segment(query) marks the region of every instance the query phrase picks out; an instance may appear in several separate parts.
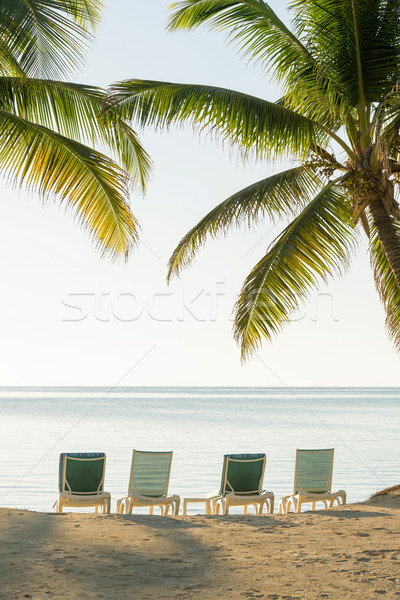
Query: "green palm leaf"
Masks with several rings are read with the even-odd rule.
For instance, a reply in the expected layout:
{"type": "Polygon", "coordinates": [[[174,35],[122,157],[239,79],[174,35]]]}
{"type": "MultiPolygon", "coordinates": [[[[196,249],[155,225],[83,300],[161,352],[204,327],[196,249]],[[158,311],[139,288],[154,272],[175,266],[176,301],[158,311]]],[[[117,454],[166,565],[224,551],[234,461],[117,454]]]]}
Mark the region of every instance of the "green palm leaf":
{"type": "Polygon", "coordinates": [[[318,49],[318,57],[324,71],[353,107],[359,105],[360,101],[371,102],[379,102],[392,88],[396,83],[399,73],[400,45],[400,23],[398,17],[400,5],[399,0],[310,0],[306,2],[295,0],[291,5],[295,12],[296,34],[307,38],[310,47],[318,49]]]}
{"type": "Polygon", "coordinates": [[[313,121],[286,107],[242,93],[222,88],[208,86],[139,80],[135,79],[119,82],[112,86],[110,96],[110,107],[123,118],[135,120],[142,126],[150,125],[156,128],[187,123],[218,137],[231,145],[239,145],[244,152],[252,151],[257,157],[286,155],[291,152],[305,155],[311,146],[318,144],[324,145],[327,136],[326,132],[313,121]]]}
{"type": "Polygon", "coordinates": [[[84,53],[91,38],[89,31],[95,27],[99,19],[102,2],[98,0],[3,0],[0,4],[0,38],[8,49],[6,60],[2,63],[3,74],[16,75],[21,71],[29,76],[57,77],[81,64],[84,53]],[[17,70],[13,63],[19,64],[17,70]]]}
{"type": "Polygon", "coordinates": [[[400,128],[400,93],[395,87],[375,109],[374,120],[376,124],[376,141],[384,145],[392,158],[397,158],[399,154],[400,148],[399,136],[400,128]]]}
{"type": "Polygon", "coordinates": [[[216,238],[219,234],[226,235],[231,227],[250,226],[258,223],[260,219],[267,217],[274,221],[276,217],[282,217],[299,212],[316,191],[321,182],[313,172],[302,167],[297,167],[271,176],[255,183],[234,194],[209,212],[180,242],[174,252],[169,262],[168,281],[173,274],[179,275],[180,271],[190,265],[197,253],[208,237],[216,238]]]}
{"type": "Polygon", "coordinates": [[[5,110],[17,116],[55,130],[63,135],[78,140],[91,143],[104,142],[105,138],[99,118],[105,98],[105,92],[100,88],[86,85],[60,81],[21,77],[0,77],[0,107],[5,110]]]}
{"type": "Polygon", "coordinates": [[[169,21],[169,30],[193,29],[207,23],[210,29],[229,30],[228,39],[236,43],[244,54],[271,70],[284,87],[290,100],[285,104],[292,107],[298,112],[325,124],[331,129],[338,121],[338,115],[347,113],[350,107],[346,104],[324,72],[323,67],[313,54],[308,40],[301,37],[304,31],[300,30],[298,36],[282,22],[268,4],[260,0],[187,0],[172,5],[172,14],[169,21]]]}
{"type": "Polygon", "coordinates": [[[111,111],[103,113],[107,100],[104,90],[97,87],[67,82],[31,78],[9,77],[0,77],[0,107],[9,112],[26,120],[42,125],[76,141],[108,147],[130,175],[144,187],[151,171],[151,160],[141,144],[136,134],[118,115],[111,111]]]}
{"type": "Polygon", "coordinates": [[[97,245],[104,254],[109,254],[114,257],[118,254],[126,254],[137,241],[137,230],[136,223],[127,203],[127,186],[126,175],[113,161],[102,154],[80,143],[67,138],[47,128],[0,110],[0,169],[13,181],[25,186],[28,190],[37,191],[44,200],[56,195],[66,207],[71,208],[84,228],[90,231],[97,245]]]}
{"type": "Polygon", "coordinates": [[[241,348],[242,360],[257,350],[263,337],[270,340],[289,319],[300,303],[318,284],[319,280],[325,280],[335,272],[341,272],[348,261],[350,253],[354,246],[355,234],[351,211],[342,190],[335,185],[336,180],[329,183],[304,209],[300,214],[281,234],[267,253],[253,269],[245,281],[236,305],[234,335],[241,348]]]}
{"type": "Polygon", "coordinates": [[[152,162],[149,155],[142,145],[138,136],[134,130],[119,116],[117,112],[111,110],[103,113],[99,118],[106,142],[134,182],[139,182],[140,186],[144,190],[149,180],[152,169],[152,162]]]}
{"type": "MultiPolygon", "coordinates": [[[[384,252],[375,227],[371,218],[369,224],[371,232],[370,247],[370,255],[376,287],[386,312],[386,327],[389,334],[397,351],[400,351],[400,289],[384,252]]],[[[393,225],[400,239],[400,224],[393,219],[393,225]]]]}
{"type": "Polygon", "coordinates": [[[243,0],[239,1],[225,0],[185,0],[171,5],[172,13],[169,20],[169,30],[188,29],[194,29],[206,23],[210,29],[227,30],[231,32],[229,38],[238,44],[243,52],[257,61],[272,64],[279,77],[305,61],[309,61],[309,54],[305,46],[301,42],[285,25],[267,3],[257,0],[243,0]]]}

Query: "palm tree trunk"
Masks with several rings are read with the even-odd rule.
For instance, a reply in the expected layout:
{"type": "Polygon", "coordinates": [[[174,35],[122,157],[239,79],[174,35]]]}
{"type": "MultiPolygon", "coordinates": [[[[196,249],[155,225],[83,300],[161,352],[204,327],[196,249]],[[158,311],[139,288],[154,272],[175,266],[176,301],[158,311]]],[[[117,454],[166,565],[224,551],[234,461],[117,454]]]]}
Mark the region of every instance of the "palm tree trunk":
{"type": "Polygon", "coordinates": [[[393,225],[392,220],[380,198],[375,198],[369,205],[370,212],[385,254],[398,284],[400,288],[400,240],[393,225]]]}

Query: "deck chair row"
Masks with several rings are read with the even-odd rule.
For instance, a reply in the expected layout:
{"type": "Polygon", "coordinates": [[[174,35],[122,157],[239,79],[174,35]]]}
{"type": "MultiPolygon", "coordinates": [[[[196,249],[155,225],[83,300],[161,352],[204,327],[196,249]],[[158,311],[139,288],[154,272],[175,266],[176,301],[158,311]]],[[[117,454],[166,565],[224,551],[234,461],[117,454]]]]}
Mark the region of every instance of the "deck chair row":
{"type": "MultiPolygon", "coordinates": [[[[249,506],[254,506],[256,514],[262,514],[264,507],[267,513],[274,513],[274,493],[263,490],[266,455],[262,453],[256,454],[224,454],[220,488],[206,497],[186,500],[205,501],[207,514],[228,514],[231,506],[242,506],[245,514],[249,506]]],[[[162,515],[179,514],[180,500],[179,495],[168,495],[168,491],[173,452],[153,452],[133,450],[132,460],[127,495],[116,501],[116,514],[131,514],[134,507],[148,507],[151,515],[155,507],[158,506],[162,515]]],[[[94,507],[96,512],[110,513],[111,508],[111,495],[104,491],[104,482],[106,457],[104,453],[64,453],[60,455],[59,472],[59,497],[55,507],[58,512],[62,512],[64,507],[94,507]]],[[[317,502],[322,502],[325,508],[346,503],[346,491],[331,492],[334,454],[334,449],[317,449],[305,450],[297,449],[293,493],[282,497],[279,504],[279,513],[300,512],[303,504],[310,503],[314,511],[317,502]]]]}

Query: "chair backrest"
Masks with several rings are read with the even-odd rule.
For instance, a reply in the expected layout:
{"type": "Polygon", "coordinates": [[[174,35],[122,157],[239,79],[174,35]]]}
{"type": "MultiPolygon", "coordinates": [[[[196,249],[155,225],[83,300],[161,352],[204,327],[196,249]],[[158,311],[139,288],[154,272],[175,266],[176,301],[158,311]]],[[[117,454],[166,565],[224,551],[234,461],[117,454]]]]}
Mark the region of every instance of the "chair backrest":
{"type": "Polygon", "coordinates": [[[296,454],[296,462],[294,484],[294,494],[304,491],[311,493],[326,493],[331,491],[334,453],[334,449],[325,449],[305,450],[297,449],[296,454]]]}
{"type": "Polygon", "coordinates": [[[129,482],[128,495],[138,493],[143,496],[156,497],[162,497],[167,495],[173,454],[173,451],[163,452],[153,452],[133,450],[130,478],[129,482]]]}
{"type": "Polygon", "coordinates": [[[61,453],[59,463],[59,492],[69,492],[73,494],[84,495],[96,495],[102,493],[104,488],[104,478],[106,457],[104,453],[61,453]]]}
{"type": "Polygon", "coordinates": [[[256,454],[232,454],[224,455],[220,491],[220,495],[224,496],[228,493],[234,493],[240,495],[252,495],[259,494],[262,490],[266,458],[265,454],[258,453],[256,454]]]}

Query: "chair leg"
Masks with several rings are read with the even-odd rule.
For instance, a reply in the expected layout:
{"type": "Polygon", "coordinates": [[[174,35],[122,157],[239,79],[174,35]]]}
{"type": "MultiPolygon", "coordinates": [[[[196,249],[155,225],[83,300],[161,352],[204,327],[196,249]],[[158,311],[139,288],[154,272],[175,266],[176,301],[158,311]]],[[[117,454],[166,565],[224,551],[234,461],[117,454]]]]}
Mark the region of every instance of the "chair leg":
{"type": "Polygon", "coordinates": [[[222,515],[226,514],[225,511],[226,503],[224,498],[221,498],[217,500],[215,504],[215,513],[217,516],[220,512],[220,508],[221,509],[221,513],[222,515]]]}
{"type": "Polygon", "coordinates": [[[269,513],[272,514],[274,513],[274,497],[272,497],[268,499],[269,501],[269,513]]]}
{"type": "Polygon", "coordinates": [[[295,505],[295,500],[291,499],[288,499],[286,502],[286,507],[285,514],[291,513],[290,512],[293,507],[293,512],[295,512],[295,508],[296,504],[295,505]]]}
{"type": "Polygon", "coordinates": [[[153,512],[154,508],[155,507],[151,506],[149,508],[149,515],[153,515],[153,512]]]}
{"type": "Polygon", "coordinates": [[[174,503],[174,515],[176,515],[176,517],[179,513],[180,503],[180,499],[177,499],[174,503]]]}

